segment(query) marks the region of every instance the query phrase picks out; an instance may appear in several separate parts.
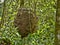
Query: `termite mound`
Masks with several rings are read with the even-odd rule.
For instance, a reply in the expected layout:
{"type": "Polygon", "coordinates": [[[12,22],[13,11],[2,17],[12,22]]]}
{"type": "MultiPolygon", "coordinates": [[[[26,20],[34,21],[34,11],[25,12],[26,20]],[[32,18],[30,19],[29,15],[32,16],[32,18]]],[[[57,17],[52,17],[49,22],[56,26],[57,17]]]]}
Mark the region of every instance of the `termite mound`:
{"type": "Polygon", "coordinates": [[[30,33],[34,33],[36,30],[37,24],[36,26],[37,22],[37,17],[35,13],[30,9],[28,8],[20,8],[18,11],[18,12],[14,19],[14,23],[15,27],[18,27],[18,32],[21,36],[22,38],[25,37],[30,33]]]}

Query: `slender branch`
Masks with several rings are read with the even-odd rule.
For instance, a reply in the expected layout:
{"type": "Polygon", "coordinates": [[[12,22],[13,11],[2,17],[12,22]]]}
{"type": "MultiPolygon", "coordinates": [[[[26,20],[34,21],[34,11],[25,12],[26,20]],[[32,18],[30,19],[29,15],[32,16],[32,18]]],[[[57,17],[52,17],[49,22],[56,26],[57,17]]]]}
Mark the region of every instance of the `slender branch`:
{"type": "Polygon", "coordinates": [[[0,29],[4,23],[5,11],[5,0],[4,0],[3,7],[2,19],[1,18],[0,29]]]}
{"type": "Polygon", "coordinates": [[[24,0],[21,0],[20,3],[20,7],[23,7],[24,5],[24,0]]]}

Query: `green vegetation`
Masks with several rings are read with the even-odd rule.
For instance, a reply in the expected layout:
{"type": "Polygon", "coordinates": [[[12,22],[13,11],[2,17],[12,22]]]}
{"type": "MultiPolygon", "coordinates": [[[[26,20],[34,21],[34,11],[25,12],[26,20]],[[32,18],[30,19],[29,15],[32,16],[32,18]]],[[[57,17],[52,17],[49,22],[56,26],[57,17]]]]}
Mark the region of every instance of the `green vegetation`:
{"type": "MultiPolygon", "coordinates": [[[[24,0],[25,2],[24,2],[24,6],[25,8],[31,8],[34,11],[34,8],[36,10],[36,14],[38,17],[39,20],[37,25],[38,25],[38,28],[37,31],[34,33],[33,34],[30,34],[26,38],[21,39],[21,35],[18,34],[18,32],[17,32],[17,28],[15,28],[13,23],[14,22],[14,17],[15,17],[15,15],[17,14],[17,12],[20,6],[20,0],[5,0],[5,2],[3,3],[4,6],[3,6],[0,8],[0,12],[1,12],[0,15],[1,15],[1,13],[3,13],[2,16],[0,16],[0,22],[2,21],[2,22],[4,22],[4,23],[0,23],[0,26],[1,28],[0,28],[0,44],[2,42],[2,40],[6,40],[8,43],[10,39],[10,43],[11,43],[11,45],[54,45],[54,40],[55,40],[55,16],[56,16],[56,0],[35,0],[35,1],[34,0],[24,0]],[[34,6],[36,6],[36,9],[35,8],[34,6]],[[35,4],[37,4],[35,5],[35,4]],[[4,3],[5,3],[5,4],[4,3]],[[2,10],[1,10],[2,9],[2,10]],[[4,10],[3,9],[4,9],[4,10]],[[3,11],[2,10],[3,10],[3,11]]],[[[7,45],[6,43],[5,45],[7,45]]]]}

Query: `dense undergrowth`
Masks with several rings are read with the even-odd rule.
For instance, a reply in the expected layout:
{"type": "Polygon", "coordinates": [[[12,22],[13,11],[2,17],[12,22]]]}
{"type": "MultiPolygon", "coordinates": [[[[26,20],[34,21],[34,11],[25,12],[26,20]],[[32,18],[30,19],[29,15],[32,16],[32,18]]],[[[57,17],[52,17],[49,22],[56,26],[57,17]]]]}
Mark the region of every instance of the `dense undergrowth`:
{"type": "MultiPolygon", "coordinates": [[[[17,29],[16,27],[15,29],[13,22],[14,22],[14,18],[17,13],[17,11],[19,8],[20,4],[20,0],[17,1],[17,0],[12,1],[14,0],[6,0],[5,2],[6,6],[5,4],[6,8],[7,12],[6,10],[7,13],[5,17],[5,21],[3,25],[0,30],[0,43],[1,43],[3,39],[7,41],[10,40],[11,44],[12,45],[54,45],[55,33],[55,22],[56,8],[56,0],[37,0],[39,1],[36,0],[37,4],[36,2],[36,15],[37,15],[39,20],[38,23],[38,28],[36,32],[32,34],[30,34],[26,37],[22,39],[21,40],[21,35],[18,34],[17,29]]],[[[31,1],[30,6],[29,6],[29,2],[28,3],[29,0],[26,0],[25,1],[25,3],[24,4],[27,9],[28,6],[28,8],[32,8],[32,11],[34,9],[33,4],[34,4],[34,0],[31,0],[30,1],[31,1]]],[[[1,15],[0,17],[1,19],[1,15]]],[[[3,12],[2,11],[2,13],[3,13],[3,12]]]]}

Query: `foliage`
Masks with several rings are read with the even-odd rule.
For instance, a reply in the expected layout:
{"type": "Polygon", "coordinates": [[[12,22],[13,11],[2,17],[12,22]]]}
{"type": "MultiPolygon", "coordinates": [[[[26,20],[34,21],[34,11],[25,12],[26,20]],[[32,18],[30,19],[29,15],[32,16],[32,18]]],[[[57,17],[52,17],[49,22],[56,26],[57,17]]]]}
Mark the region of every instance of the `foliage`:
{"type": "MultiPolygon", "coordinates": [[[[12,1],[14,0],[6,0],[6,4],[7,12],[5,20],[6,20],[4,23],[4,24],[0,30],[0,39],[4,39],[8,38],[11,42],[11,45],[54,45],[55,33],[55,21],[56,7],[56,0],[35,0],[35,3],[34,0],[25,0],[24,7],[28,8],[32,8],[30,9],[34,10],[34,5],[36,2],[36,15],[37,15],[39,20],[38,23],[38,28],[36,32],[32,34],[30,34],[25,38],[21,39],[20,37],[22,37],[18,34],[17,29],[16,27],[15,29],[13,22],[14,22],[14,18],[17,13],[17,11],[19,8],[20,4],[20,0],[17,1],[17,0],[12,1]],[[29,5],[29,3],[30,3],[30,4],[29,5]]],[[[1,42],[1,41],[0,40],[0,42],[1,42]]]]}

